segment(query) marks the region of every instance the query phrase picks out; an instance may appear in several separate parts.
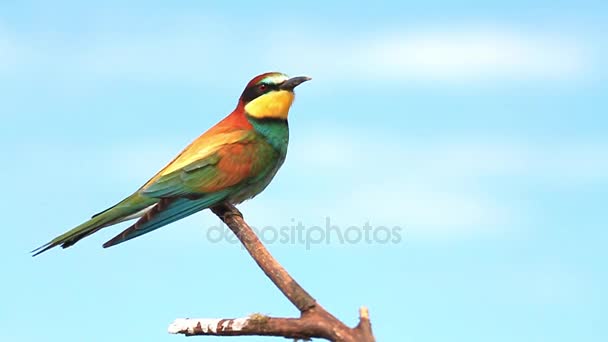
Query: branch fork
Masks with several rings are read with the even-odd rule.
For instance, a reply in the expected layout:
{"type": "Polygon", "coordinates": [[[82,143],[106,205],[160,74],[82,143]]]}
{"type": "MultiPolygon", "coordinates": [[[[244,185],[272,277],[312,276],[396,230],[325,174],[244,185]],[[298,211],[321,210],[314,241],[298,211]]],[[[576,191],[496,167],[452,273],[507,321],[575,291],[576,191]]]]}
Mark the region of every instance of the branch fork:
{"type": "Polygon", "coordinates": [[[289,275],[286,271],[267,250],[249,225],[245,222],[241,213],[232,204],[222,204],[211,208],[211,209],[235,234],[258,265],[267,276],[300,312],[300,318],[288,318],[272,317],[260,314],[253,314],[245,318],[215,319],[206,318],[200,319],[177,319],[169,326],[168,333],[190,336],[210,335],[217,336],[250,336],[254,335],[273,336],[307,340],[313,338],[323,338],[330,341],[341,342],[374,342],[368,310],[365,306],[359,309],[359,324],[353,328],[347,326],[328,312],[289,275]]]}

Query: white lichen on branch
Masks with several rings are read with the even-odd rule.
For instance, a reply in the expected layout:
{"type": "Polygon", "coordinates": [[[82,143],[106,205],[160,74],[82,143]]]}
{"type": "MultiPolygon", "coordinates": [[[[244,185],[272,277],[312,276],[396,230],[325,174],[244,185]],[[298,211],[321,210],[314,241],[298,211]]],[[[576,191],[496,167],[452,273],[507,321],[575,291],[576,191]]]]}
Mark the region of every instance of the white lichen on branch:
{"type": "Polygon", "coordinates": [[[169,325],[168,332],[172,334],[217,334],[218,332],[235,331],[240,331],[249,322],[250,318],[222,319],[200,319],[180,318],[182,319],[177,319],[169,325]]]}

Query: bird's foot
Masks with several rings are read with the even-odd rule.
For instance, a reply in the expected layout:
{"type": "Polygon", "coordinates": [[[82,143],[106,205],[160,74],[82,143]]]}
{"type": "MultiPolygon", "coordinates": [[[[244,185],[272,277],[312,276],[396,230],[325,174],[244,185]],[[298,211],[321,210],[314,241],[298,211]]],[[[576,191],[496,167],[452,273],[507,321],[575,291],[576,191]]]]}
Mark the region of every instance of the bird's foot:
{"type": "Polygon", "coordinates": [[[228,203],[225,203],[221,204],[211,208],[214,213],[219,216],[220,216],[223,221],[224,221],[233,217],[238,217],[243,218],[243,214],[232,204],[228,203]]]}
{"type": "Polygon", "coordinates": [[[228,210],[223,213],[224,218],[237,217],[243,218],[243,214],[233,205],[229,205],[228,210]]]}

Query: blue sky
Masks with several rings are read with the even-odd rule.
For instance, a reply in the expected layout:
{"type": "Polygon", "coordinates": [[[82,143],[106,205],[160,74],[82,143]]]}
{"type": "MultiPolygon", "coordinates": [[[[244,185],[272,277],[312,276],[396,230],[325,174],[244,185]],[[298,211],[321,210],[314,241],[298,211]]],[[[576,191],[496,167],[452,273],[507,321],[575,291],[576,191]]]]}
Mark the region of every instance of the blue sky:
{"type": "Polygon", "coordinates": [[[3,156],[4,245],[1,252],[5,277],[0,286],[0,341],[176,341],[184,338],[167,334],[167,325],[177,317],[237,317],[257,312],[280,316],[298,315],[237,244],[209,242],[206,231],[219,222],[210,212],[201,213],[128,243],[106,250],[100,245],[124,227],[109,228],[64,251],[56,250],[33,260],[27,252],[109,206],[136,189],[190,141],[231,111],[247,80],[270,69],[314,78],[300,88],[290,117],[291,139],[287,161],[267,191],[240,207],[251,225],[280,227],[300,222],[307,227],[324,226],[327,217],[341,229],[365,225],[403,228],[399,243],[311,244],[270,243],[268,247],[302,285],[328,309],[349,324],[355,324],[358,305],[368,305],[378,341],[603,341],[607,339],[606,194],[608,183],[607,26],[608,6],[602,1],[513,1],[498,3],[482,1],[369,2],[292,4],[281,2],[243,4],[189,1],[169,4],[158,2],[4,2],[0,6],[0,140],[3,156]]]}

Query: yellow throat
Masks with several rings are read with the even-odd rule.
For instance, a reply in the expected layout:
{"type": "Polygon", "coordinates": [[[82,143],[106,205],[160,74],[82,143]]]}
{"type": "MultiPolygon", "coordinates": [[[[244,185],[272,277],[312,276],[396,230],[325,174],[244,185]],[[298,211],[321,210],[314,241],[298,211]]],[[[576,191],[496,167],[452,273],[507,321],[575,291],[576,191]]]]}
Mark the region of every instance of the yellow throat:
{"type": "Polygon", "coordinates": [[[272,91],[256,98],[250,102],[245,107],[245,111],[252,117],[259,119],[269,118],[287,120],[289,110],[295,97],[293,91],[283,90],[278,90],[276,91],[272,91]]]}

